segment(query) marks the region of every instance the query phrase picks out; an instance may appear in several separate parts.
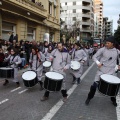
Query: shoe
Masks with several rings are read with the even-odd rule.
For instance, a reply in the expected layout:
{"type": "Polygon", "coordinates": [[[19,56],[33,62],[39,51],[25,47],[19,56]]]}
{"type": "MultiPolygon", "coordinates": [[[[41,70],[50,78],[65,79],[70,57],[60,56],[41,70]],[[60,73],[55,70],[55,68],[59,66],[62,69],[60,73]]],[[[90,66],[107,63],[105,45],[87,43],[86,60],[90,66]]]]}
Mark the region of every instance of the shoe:
{"type": "Polygon", "coordinates": [[[79,77],[77,80],[77,84],[80,84],[81,80],[79,77]]]}
{"type": "Polygon", "coordinates": [[[72,84],[75,84],[76,82],[76,78],[74,76],[73,79],[72,84]]]}
{"type": "Polygon", "coordinates": [[[6,86],[9,82],[6,78],[5,81],[3,84],[3,86],[6,86]]]}
{"type": "Polygon", "coordinates": [[[115,102],[113,102],[113,104],[116,108],[117,107],[117,103],[115,102]]]}
{"type": "Polygon", "coordinates": [[[48,97],[44,97],[44,95],[41,99],[41,101],[45,101],[48,100],[48,97]]]}
{"type": "Polygon", "coordinates": [[[90,101],[90,99],[88,97],[87,100],[85,102],[86,105],[89,105],[90,101]]]}
{"type": "Polygon", "coordinates": [[[20,85],[20,83],[18,82],[16,82],[17,87],[21,86],[20,85]]]}
{"type": "Polygon", "coordinates": [[[66,102],[67,101],[67,97],[63,97],[63,102],[66,102]]]}

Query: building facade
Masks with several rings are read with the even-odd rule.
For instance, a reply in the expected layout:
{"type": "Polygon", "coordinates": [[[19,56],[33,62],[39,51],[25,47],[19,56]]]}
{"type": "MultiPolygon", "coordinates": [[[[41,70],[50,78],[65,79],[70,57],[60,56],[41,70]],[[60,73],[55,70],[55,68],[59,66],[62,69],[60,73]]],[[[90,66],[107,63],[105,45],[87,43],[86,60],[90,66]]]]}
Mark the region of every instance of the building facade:
{"type": "Polygon", "coordinates": [[[45,33],[49,33],[51,42],[52,41],[59,41],[60,39],[60,0],[0,0],[0,35],[2,39],[8,40],[9,38],[9,32],[12,32],[15,36],[17,33],[18,37],[18,40],[29,40],[29,41],[33,40],[40,41],[44,41],[44,37],[43,37],[45,33]]]}
{"type": "Polygon", "coordinates": [[[108,37],[113,35],[113,20],[108,20],[108,17],[104,17],[103,20],[103,38],[105,41],[107,37],[108,39],[108,37]]]}
{"type": "MultiPolygon", "coordinates": [[[[97,37],[101,39],[103,39],[103,5],[102,0],[94,0],[94,14],[96,14],[97,18],[97,23],[98,21],[97,26],[98,28],[97,33],[95,37],[97,37]]],[[[95,32],[96,32],[96,31],[95,30],[95,32]]]]}
{"type": "Polygon", "coordinates": [[[92,34],[93,36],[94,27],[94,23],[93,2],[92,0],[68,0],[70,1],[66,0],[60,0],[62,11],[60,17],[64,22],[65,20],[65,24],[66,24],[68,29],[73,29],[73,27],[74,23],[79,30],[80,34],[79,33],[80,39],[80,40],[89,39],[91,39],[92,34]]]}

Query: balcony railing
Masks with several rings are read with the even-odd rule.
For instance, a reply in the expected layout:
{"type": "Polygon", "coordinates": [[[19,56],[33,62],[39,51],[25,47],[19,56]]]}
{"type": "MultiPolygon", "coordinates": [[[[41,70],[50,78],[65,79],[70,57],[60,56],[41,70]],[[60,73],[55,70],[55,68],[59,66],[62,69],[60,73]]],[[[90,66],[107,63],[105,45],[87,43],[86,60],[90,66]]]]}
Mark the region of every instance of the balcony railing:
{"type": "Polygon", "coordinates": [[[10,2],[12,5],[12,3],[18,5],[16,6],[21,6],[21,9],[28,9],[28,10],[38,14],[42,14],[44,16],[48,15],[47,14],[46,10],[42,7],[44,6],[39,6],[36,4],[30,1],[26,0],[6,0],[8,1],[4,0],[6,2],[10,2]]]}

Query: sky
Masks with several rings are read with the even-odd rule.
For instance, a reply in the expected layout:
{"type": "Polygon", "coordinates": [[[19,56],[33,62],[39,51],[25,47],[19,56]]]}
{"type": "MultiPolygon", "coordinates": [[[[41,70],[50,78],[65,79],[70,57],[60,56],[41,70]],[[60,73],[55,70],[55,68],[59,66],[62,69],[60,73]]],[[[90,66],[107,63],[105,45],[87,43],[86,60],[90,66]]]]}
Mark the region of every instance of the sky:
{"type": "Polygon", "coordinates": [[[120,11],[120,0],[102,0],[103,4],[103,15],[104,17],[108,17],[110,21],[112,18],[113,22],[113,31],[117,29],[118,25],[117,20],[118,22],[120,11]]]}

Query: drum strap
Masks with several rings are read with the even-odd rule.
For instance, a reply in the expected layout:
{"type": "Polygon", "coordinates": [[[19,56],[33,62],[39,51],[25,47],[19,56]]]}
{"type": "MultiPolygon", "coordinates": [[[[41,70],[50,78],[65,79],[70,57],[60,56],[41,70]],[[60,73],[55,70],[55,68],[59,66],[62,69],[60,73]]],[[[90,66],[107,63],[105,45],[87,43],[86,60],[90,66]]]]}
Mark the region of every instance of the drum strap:
{"type": "MultiPolygon", "coordinates": [[[[12,59],[12,63],[13,61],[16,56],[15,54],[12,59]]],[[[11,55],[10,58],[11,60],[11,55]]],[[[9,63],[10,65],[10,62],[9,63]]]]}
{"type": "MultiPolygon", "coordinates": [[[[36,61],[36,71],[38,69],[41,64],[37,67],[37,64],[39,59],[36,53],[37,60],[36,61]]],[[[32,53],[32,60],[33,62],[33,57],[34,55],[32,53]]],[[[40,55],[41,57],[41,52],[40,55]]],[[[31,67],[32,69],[32,64],[31,67]]]]}
{"type": "Polygon", "coordinates": [[[118,50],[116,48],[117,52],[117,65],[119,65],[119,57],[118,50]]]}

